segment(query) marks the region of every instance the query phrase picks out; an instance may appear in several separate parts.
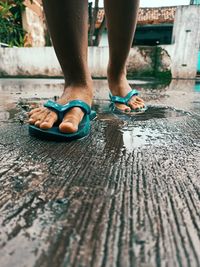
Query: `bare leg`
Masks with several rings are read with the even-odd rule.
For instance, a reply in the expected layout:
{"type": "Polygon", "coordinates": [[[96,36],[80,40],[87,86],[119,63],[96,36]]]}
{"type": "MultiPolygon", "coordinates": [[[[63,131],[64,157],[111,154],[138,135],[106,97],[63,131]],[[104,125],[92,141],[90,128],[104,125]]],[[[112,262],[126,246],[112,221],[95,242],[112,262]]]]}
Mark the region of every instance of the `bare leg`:
{"type": "MultiPolygon", "coordinates": [[[[46,16],[47,22],[53,43],[55,51],[63,71],[65,80],[65,85],[63,93],[58,102],[61,104],[65,104],[71,100],[80,99],[91,105],[92,99],[92,82],[87,63],[87,46],[88,42],[87,38],[88,24],[88,0],[43,0],[44,9],[46,16]]],[[[56,113],[46,108],[42,107],[42,108],[32,110],[30,113],[29,123],[34,124],[43,129],[51,128],[57,119],[56,113]]],[[[80,108],[72,108],[65,116],[59,127],[62,132],[76,132],[78,128],[78,124],[82,119],[84,114],[80,108]]]]}
{"type": "MultiPolygon", "coordinates": [[[[135,30],[138,10],[139,4],[139,0],[104,0],[105,9],[107,22],[108,34],[109,48],[110,56],[108,68],[108,81],[110,90],[113,95],[117,95],[123,97],[127,95],[127,93],[131,91],[131,87],[130,87],[126,78],[126,63],[133,39],[134,34],[135,30]]],[[[129,111],[132,109],[136,109],[144,106],[144,103],[142,99],[138,97],[132,97],[129,103],[129,107],[125,105],[120,104],[116,104],[117,107],[123,110],[129,111]]]]}

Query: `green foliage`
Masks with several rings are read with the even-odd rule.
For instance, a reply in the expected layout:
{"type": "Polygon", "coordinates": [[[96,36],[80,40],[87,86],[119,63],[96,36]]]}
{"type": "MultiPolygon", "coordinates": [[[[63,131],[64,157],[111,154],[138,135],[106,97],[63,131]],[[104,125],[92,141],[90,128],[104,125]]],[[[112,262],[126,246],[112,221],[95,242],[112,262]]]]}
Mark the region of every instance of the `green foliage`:
{"type": "Polygon", "coordinates": [[[24,42],[24,35],[25,33],[22,27],[21,17],[21,13],[24,8],[23,4],[24,0],[16,0],[12,2],[10,1],[0,1],[0,41],[1,43],[5,43],[12,47],[13,46],[23,46],[24,42]]]}

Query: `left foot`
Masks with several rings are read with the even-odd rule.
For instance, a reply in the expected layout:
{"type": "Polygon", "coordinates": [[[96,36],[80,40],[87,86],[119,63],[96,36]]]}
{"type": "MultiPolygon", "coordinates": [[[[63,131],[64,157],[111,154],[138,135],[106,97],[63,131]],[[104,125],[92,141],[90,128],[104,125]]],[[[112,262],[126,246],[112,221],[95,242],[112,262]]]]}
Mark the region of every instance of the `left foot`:
{"type": "MultiPolygon", "coordinates": [[[[108,80],[109,88],[113,96],[116,96],[125,97],[132,89],[129,84],[127,80],[125,72],[124,74],[123,74],[119,77],[117,79],[112,76],[108,70],[108,80]]],[[[144,107],[144,100],[137,96],[133,96],[128,103],[128,106],[124,104],[119,103],[115,103],[115,106],[119,109],[126,112],[130,112],[132,110],[136,110],[144,107]]]]}
{"type": "MultiPolygon", "coordinates": [[[[66,104],[70,101],[79,99],[91,106],[93,93],[92,92],[92,82],[89,81],[87,84],[75,86],[68,86],[64,88],[64,91],[62,95],[58,100],[57,102],[62,105],[66,104]]],[[[52,110],[45,107],[39,107],[29,112],[29,124],[35,125],[36,126],[44,130],[47,130],[53,127],[54,124],[58,119],[56,112],[52,111],[52,110]]],[[[64,133],[72,133],[77,132],[79,124],[81,121],[84,115],[84,113],[82,109],[78,107],[74,107],[69,110],[65,115],[62,122],[61,122],[59,126],[59,130],[64,133]]]]}

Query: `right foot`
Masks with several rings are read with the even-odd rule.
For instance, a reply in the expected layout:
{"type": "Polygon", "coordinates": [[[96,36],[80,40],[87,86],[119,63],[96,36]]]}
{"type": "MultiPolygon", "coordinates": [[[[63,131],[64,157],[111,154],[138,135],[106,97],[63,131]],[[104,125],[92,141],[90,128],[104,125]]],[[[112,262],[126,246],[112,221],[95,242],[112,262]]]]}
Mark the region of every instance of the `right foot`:
{"type": "MultiPolygon", "coordinates": [[[[89,85],[83,86],[70,86],[65,88],[63,93],[61,97],[59,98],[57,102],[62,105],[66,104],[70,101],[75,100],[81,100],[85,102],[90,106],[91,106],[92,102],[92,84],[90,81],[89,85]]],[[[29,112],[29,121],[28,119],[29,124],[35,125],[36,126],[42,129],[48,129],[52,128],[54,124],[58,119],[57,113],[45,107],[39,107],[29,112]]],[[[84,113],[81,108],[77,107],[74,107],[67,112],[59,126],[59,130],[64,133],[73,133],[77,131],[78,129],[79,124],[83,118],[84,114],[84,113]]]]}
{"type": "MultiPolygon", "coordinates": [[[[130,86],[126,77],[126,71],[123,71],[122,74],[118,75],[119,76],[113,75],[113,72],[108,67],[108,80],[109,88],[113,96],[119,96],[123,98],[131,91],[132,91],[132,88],[130,86]]],[[[130,112],[131,110],[135,110],[145,107],[143,99],[137,96],[134,96],[129,100],[128,105],[127,105],[119,103],[115,103],[115,107],[116,107],[122,111],[126,112],[130,112]]]]}

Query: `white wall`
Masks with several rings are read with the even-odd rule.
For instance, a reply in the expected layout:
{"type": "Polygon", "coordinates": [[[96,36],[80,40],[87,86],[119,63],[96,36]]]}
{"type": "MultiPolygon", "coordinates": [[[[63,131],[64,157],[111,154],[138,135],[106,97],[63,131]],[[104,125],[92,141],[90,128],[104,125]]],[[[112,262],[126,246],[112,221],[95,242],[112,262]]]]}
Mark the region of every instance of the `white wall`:
{"type": "MultiPolygon", "coordinates": [[[[62,76],[62,72],[57,59],[53,47],[42,47],[40,48],[0,48],[0,76],[26,76],[28,77],[33,76],[56,77],[62,76]]],[[[88,51],[89,67],[93,76],[96,77],[107,77],[107,65],[108,61],[109,53],[108,47],[89,47],[88,51]]],[[[140,49],[136,47],[131,49],[129,58],[128,65],[129,70],[139,71],[147,71],[152,70],[152,64],[153,62],[150,56],[152,48],[140,49]]]]}
{"type": "Polygon", "coordinates": [[[172,40],[174,44],[174,50],[172,60],[173,64],[172,65],[172,72],[174,78],[193,78],[196,76],[197,68],[198,55],[200,40],[200,6],[190,5],[192,6],[184,6],[177,8],[174,26],[173,31],[173,35],[172,40]]]}

